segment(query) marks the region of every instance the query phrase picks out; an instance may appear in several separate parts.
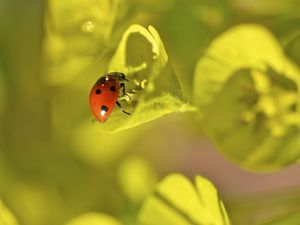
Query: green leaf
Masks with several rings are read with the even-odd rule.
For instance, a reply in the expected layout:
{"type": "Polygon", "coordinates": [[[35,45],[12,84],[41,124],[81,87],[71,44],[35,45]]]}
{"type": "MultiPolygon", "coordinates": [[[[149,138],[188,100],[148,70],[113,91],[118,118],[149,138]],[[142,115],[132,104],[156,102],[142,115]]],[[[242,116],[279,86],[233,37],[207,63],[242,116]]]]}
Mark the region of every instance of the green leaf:
{"type": "Polygon", "coordinates": [[[79,216],[73,219],[65,225],[121,225],[123,224],[116,219],[108,215],[101,213],[91,212],[79,216]]]}
{"type": "Polygon", "coordinates": [[[43,62],[42,79],[46,84],[53,85],[59,85],[68,82],[78,75],[85,76],[95,68],[99,63],[97,59],[100,57],[109,43],[114,22],[117,14],[119,0],[109,0],[87,1],[76,0],[72,1],[52,0],[48,2],[45,20],[45,37],[43,43],[43,62]]]}
{"type": "Polygon", "coordinates": [[[146,200],[140,212],[139,217],[141,224],[150,225],[229,225],[230,223],[224,206],[218,195],[217,191],[211,182],[201,176],[197,176],[195,180],[195,184],[193,184],[185,177],[179,174],[172,174],[167,177],[158,184],[155,193],[146,200]]]}
{"type": "Polygon", "coordinates": [[[126,30],[112,59],[109,66],[109,71],[116,71],[125,73],[130,81],[126,83],[126,90],[132,99],[125,98],[121,103],[126,111],[130,112],[132,116],[127,116],[119,110],[114,110],[108,121],[101,126],[102,130],[111,132],[131,128],[159,118],[165,115],[176,112],[185,112],[195,110],[185,100],[182,93],[180,85],[168,61],[168,57],[165,50],[162,42],[156,30],[150,26],[148,30],[138,25],[132,25],[126,30]]]}
{"type": "Polygon", "coordinates": [[[283,53],[281,47],[270,32],[258,25],[241,25],[228,31],[216,39],[209,48],[204,57],[199,60],[195,73],[195,83],[194,90],[195,104],[199,107],[201,124],[206,132],[213,140],[217,148],[245,168],[252,170],[274,170],[295,162],[300,156],[300,116],[299,107],[300,99],[299,95],[300,73],[297,67],[289,61],[283,53]]]}
{"type": "Polygon", "coordinates": [[[4,204],[0,199],[0,224],[3,225],[17,225],[19,224],[16,219],[13,215],[4,204]]]}

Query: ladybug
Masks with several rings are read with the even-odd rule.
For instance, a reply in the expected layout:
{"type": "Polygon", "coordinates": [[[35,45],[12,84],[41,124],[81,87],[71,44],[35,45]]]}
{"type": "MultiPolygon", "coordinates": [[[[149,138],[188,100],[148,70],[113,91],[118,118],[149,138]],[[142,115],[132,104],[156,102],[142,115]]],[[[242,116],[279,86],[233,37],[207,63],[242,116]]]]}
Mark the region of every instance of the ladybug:
{"type": "Polygon", "coordinates": [[[91,90],[89,98],[91,110],[96,119],[102,123],[103,123],[108,119],[116,104],[120,107],[125,114],[130,115],[130,113],[126,112],[118,101],[118,98],[121,90],[124,95],[128,96],[125,91],[125,86],[124,81],[128,81],[124,73],[118,72],[110,72],[100,77],[94,85],[91,90]]]}

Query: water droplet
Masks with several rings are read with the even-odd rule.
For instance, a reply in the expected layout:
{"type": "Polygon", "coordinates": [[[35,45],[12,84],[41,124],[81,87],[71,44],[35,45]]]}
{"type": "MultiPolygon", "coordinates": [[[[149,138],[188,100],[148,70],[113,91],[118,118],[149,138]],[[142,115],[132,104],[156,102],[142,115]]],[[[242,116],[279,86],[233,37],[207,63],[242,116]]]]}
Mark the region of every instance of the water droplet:
{"type": "Polygon", "coordinates": [[[93,22],[91,21],[87,21],[83,23],[82,26],[82,31],[85,33],[90,33],[94,31],[95,30],[95,26],[93,22]]]}

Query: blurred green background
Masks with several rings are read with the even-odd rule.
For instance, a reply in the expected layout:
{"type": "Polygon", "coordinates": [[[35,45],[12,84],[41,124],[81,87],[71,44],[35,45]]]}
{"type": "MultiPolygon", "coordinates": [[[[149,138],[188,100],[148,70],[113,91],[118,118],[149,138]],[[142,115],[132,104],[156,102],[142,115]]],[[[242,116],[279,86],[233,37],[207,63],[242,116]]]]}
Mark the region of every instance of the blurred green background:
{"type": "Polygon", "coordinates": [[[106,213],[117,218],[125,224],[134,224],[135,218],[142,201],[161,177],[172,172],[180,172],[189,177],[200,174],[213,181],[220,192],[233,224],[261,224],[275,217],[300,210],[299,198],[300,167],[295,165],[276,173],[258,174],[247,172],[214,150],[210,141],[202,136],[201,129],[195,123],[191,114],[173,114],[153,122],[131,129],[111,134],[101,133],[101,127],[93,125],[88,99],[90,89],[99,76],[105,73],[109,62],[123,33],[130,24],[152,25],[157,29],[163,41],[171,63],[182,86],[183,92],[188,99],[192,100],[194,66],[213,39],[226,30],[235,25],[245,23],[259,23],[270,29],[279,41],[286,54],[300,66],[300,2],[296,0],[151,0],[147,1],[129,0],[77,0],[73,1],[59,0],[38,1],[0,0],[0,197],[22,225],[48,225],[65,224],[74,217],[84,213],[93,211],[106,213]]]}

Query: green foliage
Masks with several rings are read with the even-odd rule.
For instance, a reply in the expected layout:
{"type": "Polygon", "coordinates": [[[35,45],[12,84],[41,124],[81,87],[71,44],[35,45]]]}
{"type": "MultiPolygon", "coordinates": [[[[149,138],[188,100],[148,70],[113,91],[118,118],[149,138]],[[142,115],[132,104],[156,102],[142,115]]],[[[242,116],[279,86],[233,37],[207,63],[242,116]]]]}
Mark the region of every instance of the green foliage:
{"type": "Polygon", "coordinates": [[[232,158],[242,166],[254,170],[274,170],[295,162],[300,156],[300,133],[299,90],[300,72],[296,66],[283,55],[281,48],[271,33],[261,26],[255,25],[241,25],[226,32],[214,41],[205,54],[199,61],[196,68],[194,85],[195,103],[200,108],[200,119],[205,130],[221,151],[232,158]],[[279,153],[284,149],[284,154],[279,153]]]}
{"type": "Polygon", "coordinates": [[[173,174],[168,176],[157,185],[155,193],[146,200],[139,215],[140,224],[153,225],[225,225],[229,225],[230,223],[224,206],[218,195],[217,191],[211,182],[204,178],[199,176],[196,177],[194,185],[186,178],[179,174],[173,174]]]}
{"type": "Polygon", "coordinates": [[[131,99],[125,99],[126,104],[124,104],[125,110],[129,111],[132,115],[129,117],[125,115],[120,111],[114,111],[110,117],[110,123],[101,124],[101,130],[111,132],[118,131],[134,127],[159,118],[165,115],[176,112],[186,112],[195,110],[192,106],[187,103],[183,96],[180,85],[172,68],[169,63],[168,57],[158,33],[151,25],[148,30],[139,25],[132,25],[126,30],[112,59],[109,66],[109,71],[121,71],[128,76],[129,81],[126,87],[128,92],[131,96],[131,99]]]}
{"type": "MultiPolygon", "coordinates": [[[[136,216],[144,225],[230,225],[228,216],[215,188],[208,180],[198,176],[193,184],[184,176],[177,174],[170,175],[158,184],[155,193],[151,194],[159,177],[173,171],[202,172],[214,178],[228,198],[227,209],[233,224],[256,225],[271,221],[263,225],[297,224],[299,217],[299,194],[286,197],[292,191],[284,190],[279,194],[274,189],[292,184],[300,184],[296,178],[272,180],[278,175],[251,174],[251,186],[244,189],[244,175],[228,179],[232,168],[218,158],[209,158],[209,163],[214,167],[205,167],[200,158],[214,155],[206,152],[210,140],[224,153],[244,168],[254,171],[268,171],[283,168],[299,161],[300,138],[299,133],[299,68],[292,63],[300,65],[299,50],[299,0],[188,0],[152,0],[148,1],[132,0],[73,0],[19,1],[3,0],[0,4],[0,139],[0,193],[9,209],[0,200],[0,225],[51,225],[55,224],[78,225],[136,225],[136,216]],[[132,114],[128,117],[116,107],[108,121],[103,124],[92,122],[88,98],[91,87],[99,77],[109,71],[124,72],[127,76],[126,91],[130,97],[120,95],[121,105],[132,114]],[[254,21],[260,25],[245,24],[230,29],[231,24],[240,24],[246,21],[254,21]],[[267,186],[257,185],[261,178],[272,179],[267,186]],[[210,139],[204,140],[199,133],[203,129],[210,139]],[[267,187],[269,195],[254,192],[267,187]],[[200,124],[195,121],[194,115],[199,115],[200,124]],[[283,55],[283,49],[290,59],[283,55]]],[[[235,172],[242,174],[240,167],[234,167],[235,172]]]]}
{"type": "Polygon", "coordinates": [[[16,219],[13,215],[6,207],[2,201],[0,199],[0,224],[3,225],[17,225],[19,224],[16,219]]]}
{"type": "Polygon", "coordinates": [[[76,76],[88,73],[98,63],[98,59],[103,53],[109,44],[111,33],[117,13],[119,0],[80,1],[82,0],[71,1],[63,0],[53,0],[48,1],[46,18],[45,19],[45,25],[46,29],[45,38],[43,42],[43,68],[42,79],[46,84],[55,85],[65,84],[70,81],[76,76]]]}
{"type": "Polygon", "coordinates": [[[100,213],[91,212],[79,216],[73,219],[65,225],[123,225],[118,220],[108,215],[100,213]]]}

